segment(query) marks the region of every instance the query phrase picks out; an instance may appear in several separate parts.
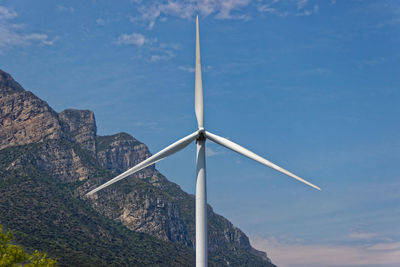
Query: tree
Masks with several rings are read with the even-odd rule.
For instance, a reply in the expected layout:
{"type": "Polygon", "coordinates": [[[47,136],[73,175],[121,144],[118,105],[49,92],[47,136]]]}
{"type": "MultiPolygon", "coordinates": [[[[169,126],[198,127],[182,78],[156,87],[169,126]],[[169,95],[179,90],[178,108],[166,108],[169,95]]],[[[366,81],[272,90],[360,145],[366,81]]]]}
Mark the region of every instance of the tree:
{"type": "Polygon", "coordinates": [[[3,233],[2,225],[0,225],[0,266],[14,267],[14,266],[37,267],[50,267],[57,266],[57,261],[47,257],[47,254],[35,250],[32,254],[25,253],[20,246],[11,244],[13,237],[11,232],[3,233]]]}

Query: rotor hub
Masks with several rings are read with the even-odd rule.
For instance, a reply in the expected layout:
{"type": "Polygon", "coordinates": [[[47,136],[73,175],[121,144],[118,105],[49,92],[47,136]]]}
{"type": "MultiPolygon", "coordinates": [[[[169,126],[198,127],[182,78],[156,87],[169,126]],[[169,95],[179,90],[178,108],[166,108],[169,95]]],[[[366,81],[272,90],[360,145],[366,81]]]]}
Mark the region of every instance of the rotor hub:
{"type": "Polygon", "coordinates": [[[198,138],[197,136],[196,141],[205,141],[206,137],[205,130],[204,128],[200,128],[198,131],[198,138]]]}

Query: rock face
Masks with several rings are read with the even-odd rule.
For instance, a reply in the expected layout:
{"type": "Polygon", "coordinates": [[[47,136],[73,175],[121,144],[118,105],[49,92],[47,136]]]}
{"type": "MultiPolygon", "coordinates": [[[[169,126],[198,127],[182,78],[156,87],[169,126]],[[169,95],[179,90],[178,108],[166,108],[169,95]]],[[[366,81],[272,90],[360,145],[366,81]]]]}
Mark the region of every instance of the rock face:
{"type": "MultiPolygon", "coordinates": [[[[194,234],[192,228],[194,217],[188,218],[190,213],[186,213],[185,207],[179,203],[179,197],[171,197],[171,193],[163,190],[156,186],[152,185],[152,182],[161,184],[170,183],[155,170],[152,176],[144,180],[134,178],[130,181],[125,182],[121,187],[126,186],[132,188],[127,192],[118,190],[118,194],[107,193],[96,199],[96,206],[99,205],[99,212],[105,212],[106,216],[122,223],[131,230],[150,234],[157,237],[162,240],[168,240],[186,245],[193,248],[194,246],[194,234]],[[110,208],[103,209],[105,203],[114,207],[116,206],[120,209],[110,208]]],[[[184,200],[190,203],[190,209],[194,209],[194,202],[192,197],[188,196],[184,200]]],[[[177,192],[181,189],[176,185],[171,183],[171,185],[177,192]]]]}
{"type": "MultiPolygon", "coordinates": [[[[98,160],[102,166],[106,168],[115,172],[120,173],[137,164],[151,156],[151,154],[146,146],[128,134],[124,133],[114,134],[116,135],[106,136],[97,136],[97,143],[98,146],[97,151],[97,156],[98,160]]],[[[144,173],[148,176],[154,171],[154,165],[148,167],[144,173]]]]}
{"type": "MultiPolygon", "coordinates": [[[[123,180],[89,198],[84,195],[91,189],[151,156],[148,147],[125,132],[109,136],[96,136],[96,124],[93,112],[86,110],[65,110],[59,114],[54,111],[44,102],[31,93],[26,91],[6,73],[0,70],[0,150],[18,147],[23,153],[18,154],[5,168],[10,171],[22,169],[26,166],[32,166],[56,181],[74,188],[74,196],[84,200],[100,213],[113,220],[121,223],[132,231],[145,233],[165,241],[169,241],[193,248],[195,243],[194,209],[195,205],[194,196],[186,193],[177,185],[169,181],[152,166],[145,169],[129,178],[123,180]]],[[[213,212],[209,205],[208,209],[209,227],[209,249],[211,261],[221,267],[230,262],[244,263],[235,266],[273,266],[265,253],[258,251],[251,247],[248,237],[239,229],[235,227],[225,218],[213,212]]]]}
{"type": "Polygon", "coordinates": [[[76,110],[68,109],[63,111],[59,115],[59,119],[62,123],[63,129],[64,132],[68,133],[73,142],[77,143],[83,148],[87,150],[94,156],[96,155],[96,131],[97,131],[94,114],[92,111],[86,110],[76,110]]]}
{"type": "Polygon", "coordinates": [[[64,183],[68,183],[86,180],[96,174],[96,169],[91,162],[86,161],[87,157],[84,151],[77,149],[74,145],[67,142],[60,142],[56,140],[48,140],[37,144],[33,153],[27,153],[21,156],[10,164],[7,169],[10,170],[17,170],[22,168],[27,165],[33,165],[39,170],[44,172],[58,181],[64,183]]]}
{"type": "Polygon", "coordinates": [[[62,134],[61,127],[57,118],[57,114],[43,101],[30,92],[24,91],[20,85],[12,79],[10,75],[0,70],[0,149],[10,146],[28,144],[42,141],[48,139],[59,139],[62,134]]]}

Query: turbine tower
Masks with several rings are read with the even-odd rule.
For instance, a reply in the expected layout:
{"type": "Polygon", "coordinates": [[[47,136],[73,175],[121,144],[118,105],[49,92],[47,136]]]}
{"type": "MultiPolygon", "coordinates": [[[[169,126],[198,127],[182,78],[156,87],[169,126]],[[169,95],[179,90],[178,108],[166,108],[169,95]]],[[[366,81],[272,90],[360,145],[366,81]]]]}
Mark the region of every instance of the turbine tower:
{"type": "Polygon", "coordinates": [[[207,205],[206,182],[205,145],[206,138],[216,143],[234,151],[297,180],[318,190],[322,189],[313,184],[280,167],[258,155],[235,143],[227,139],[211,133],[205,130],[204,125],[204,110],[201,65],[200,54],[199,24],[197,15],[196,22],[196,52],[195,75],[195,112],[198,125],[198,129],[191,134],[179,140],[138,164],[86,194],[91,195],[106,187],[139,171],[181,150],[194,141],[196,141],[197,147],[196,176],[196,238],[195,242],[196,252],[196,267],[207,267],[208,263],[207,232],[207,205]]]}

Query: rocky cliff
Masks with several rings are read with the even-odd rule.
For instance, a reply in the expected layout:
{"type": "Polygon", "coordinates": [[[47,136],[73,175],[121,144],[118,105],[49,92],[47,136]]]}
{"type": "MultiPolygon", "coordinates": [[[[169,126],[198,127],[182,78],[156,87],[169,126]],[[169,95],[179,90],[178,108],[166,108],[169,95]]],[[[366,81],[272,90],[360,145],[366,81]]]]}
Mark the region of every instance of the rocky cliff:
{"type": "Polygon", "coordinates": [[[1,99],[0,104],[0,149],[10,146],[33,143],[48,139],[57,139],[61,138],[62,132],[61,127],[57,118],[57,113],[50,108],[47,103],[37,97],[30,92],[24,91],[20,85],[12,79],[10,75],[0,70],[0,95],[1,99]]]}
{"type": "MultiPolygon", "coordinates": [[[[97,136],[97,158],[101,165],[106,168],[117,173],[120,173],[137,164],[151,156],[151,154],[146,146],[128,134],[124,133],[114,134],[116,135],[106,136],[97,136]]],[[[154,166],[149,166],[142,174],[146,173],[146,176],[150,176],[154,170],[154,166]]]]}
{"type": "Polygon", "coordinates": [[[72,141],[80,145],[80,147],[87,150],[95,157],[96,151],[96,131],[97,131],[95,119],[93,112],[88,110],[76,110],[68,109],[61,112],[58,117],[63,127],[63,132],[68,133],[68,134],[72,141]]]}
{"type": "MultiPolygon", "coordinates": [[[[84,196],[88,191],[121,172],[148,158],[151,154],[146,146],[128,134],[122,133],[109,136],[96,136],[96,124],[93,112],[86,110],[66,110],[57,114],[48,104],[31,93],[26,91],[6,73],[0,70],[0,151],[14,155],[3,162],[2,169],[9,173],[20,172],[30,166],[53,181],[69,188],[73,197],[90,205],[100,214],[122,224],[132,231],[144,233],[162,240],[192,248],[194,247],[194,197],[181,190],[179,186],[169,181],[152,166],[102,191],[90,198],[84,196]]],[[[210,264],[218,266],[232,265],[237,266],[273,266],[265,254],[252,248],[246,235],[223,217],[214,213],[209,205],[208,209],[210,264]]]]}

